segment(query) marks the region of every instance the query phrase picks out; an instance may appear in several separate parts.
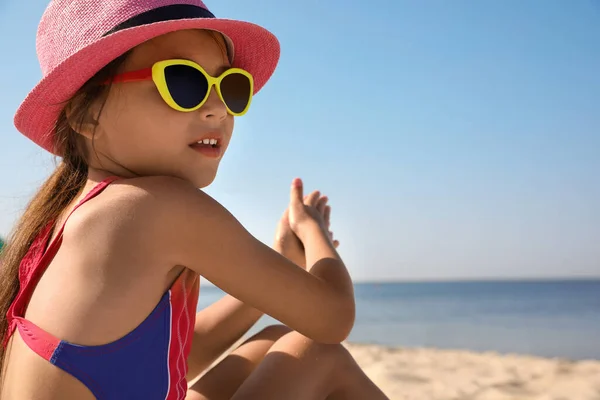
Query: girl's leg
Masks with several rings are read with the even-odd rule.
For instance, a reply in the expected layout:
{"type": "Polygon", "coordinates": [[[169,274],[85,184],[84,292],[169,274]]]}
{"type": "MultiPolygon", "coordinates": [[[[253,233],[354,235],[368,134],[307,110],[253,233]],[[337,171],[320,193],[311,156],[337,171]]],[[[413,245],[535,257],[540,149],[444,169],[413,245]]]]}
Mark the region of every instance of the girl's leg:
{"type": "Polygon", "coordinates": [[[254,399],[346,399],[375,400],[387,398],[362,371],[348,352],[342,345],[325,345],[317,344],[303,336],[283,326],[270,326],[244,343],[198,380],[189,390],[187,400],[254,399]]]}
{"type": "Polygon", "coordinates": [[[283,336],[292,330],[282,325],[273,325],[264,329],[250,338],[232,352],[211,369],[189,388],[186,400],[211,400],[230,399],[244,381],[252,372],[274,343],[283,336]]]}
{"type": "Polygon", "coordinates": [[[367,377],[346,349],[341,345],[330,345],[318,344],[296,332],[291,332],[279,339],[269,350],[262,361],[238,389],[232,399],[239,400],[255,399],[268,400],[272,399],[301,400],[316,399],[379,400],[387,399],[386,395],[367,377]]]}

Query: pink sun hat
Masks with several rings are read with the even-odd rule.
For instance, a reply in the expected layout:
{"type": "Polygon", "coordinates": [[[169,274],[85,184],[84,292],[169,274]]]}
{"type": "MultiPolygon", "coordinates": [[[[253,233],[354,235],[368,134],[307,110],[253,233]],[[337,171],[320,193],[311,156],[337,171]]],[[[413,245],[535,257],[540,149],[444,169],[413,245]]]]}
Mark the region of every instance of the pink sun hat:
{"type": "Polygon", "coordinates": [[[258,25],[242,21],[216,18],[201,0],[52,0],[44,13],[38,29],[36,45],[43,78],[27,96],[17,111],[14,120],[16,128],[24,135],[49,152],[54,153],[53,130],[58,117],[68,100],[95,74],[113,60],[140,44],[158,36],[175,31],[189,29],[207,29],[220,32],[225,36],[233,56],[232,66],[244,69],[253,75],[255,83],[255,93],[261,89],[272,75],[277,65],[280,54],[279,42],[273,34],[258,25]]]}

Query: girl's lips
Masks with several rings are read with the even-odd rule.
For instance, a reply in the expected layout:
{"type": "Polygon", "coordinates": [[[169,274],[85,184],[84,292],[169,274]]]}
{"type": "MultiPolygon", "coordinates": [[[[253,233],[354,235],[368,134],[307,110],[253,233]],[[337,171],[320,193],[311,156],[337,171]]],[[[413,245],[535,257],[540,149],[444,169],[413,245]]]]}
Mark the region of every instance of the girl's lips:
{"type": "Polygon", "coordinates": [[[217,141],[219,145],[221,145],[224,139],[224,135],[219,131],[211,131],[213,132],[208,132],[206,133],[202,136],[193,141],[190,145],[193,145],[197,143],[201,143],[206,140],[208,141],[215,140],[217,141]]]}
{"type": "Polygon", "coordinates": [[[189,147],[203,155],[210,158],[217,158],[221,157],[222,153],[222,150],[220,145],[209,145],[194,143],[189,146],[189,147]]]}

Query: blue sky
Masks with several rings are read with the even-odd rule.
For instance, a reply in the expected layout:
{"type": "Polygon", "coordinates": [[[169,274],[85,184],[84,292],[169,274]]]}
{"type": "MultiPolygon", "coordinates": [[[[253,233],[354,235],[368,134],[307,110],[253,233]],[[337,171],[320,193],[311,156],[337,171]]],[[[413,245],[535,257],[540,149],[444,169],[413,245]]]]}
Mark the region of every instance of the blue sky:
{"type": "MultiPolygon", "coordinates": [[[[235,136],[216,181],[207,191],[229,208],[254,235],[270,244],[275,225],[288,200],[288,186],[294,175],[303,177],[309,189],[319,188],[331,197],[333,227],[342,244],[340,251],[356,280],[560,277],[600,276],[600,43],[600,2],[596,0],[419,1],[377,0],[362,2],[337,0],[293,2],[283,1],[207,0],[207,4],[217,16],[244,19],[266,26],[278,36],[282,45],[282,58],[273,79],[255,99],[251,113],[236,121],[235,136]]],[[[27,201],[54,166],[53,159],[18,134],[12,123],[13,112],[41,76],[35,53],[35,30],[47,2],[38,0],[0,2],[0,50],[5,61],[0,64],[0,172],[0,234],[6,235],[27,201]]]]}

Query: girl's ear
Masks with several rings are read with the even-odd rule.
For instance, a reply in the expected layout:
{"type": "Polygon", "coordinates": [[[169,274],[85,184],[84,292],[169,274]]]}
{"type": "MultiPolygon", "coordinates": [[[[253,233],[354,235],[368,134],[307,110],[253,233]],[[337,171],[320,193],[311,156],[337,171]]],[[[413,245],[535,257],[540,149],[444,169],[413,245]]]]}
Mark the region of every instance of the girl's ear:
{"type": "Polygon", "coordinates": [[[69,125],[74,131],[87,138],[92,140],[96,128],[98,124],[98,118],[100,111],[100,106],[98,101],[94,101],[86,107],[84,106],[74,106],[72,101],[65,109],[67,121],[69,125]]]}

